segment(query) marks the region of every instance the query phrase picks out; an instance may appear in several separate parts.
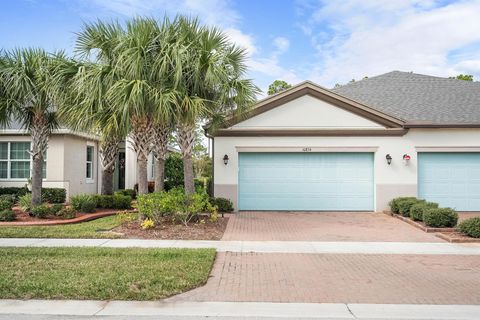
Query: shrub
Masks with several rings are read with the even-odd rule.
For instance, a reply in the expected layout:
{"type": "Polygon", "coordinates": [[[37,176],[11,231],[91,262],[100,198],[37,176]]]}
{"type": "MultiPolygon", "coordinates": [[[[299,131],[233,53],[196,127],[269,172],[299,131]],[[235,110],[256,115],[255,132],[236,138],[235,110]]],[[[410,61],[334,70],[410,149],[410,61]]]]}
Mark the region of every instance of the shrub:
{"type": "Polygon", "coordinates": [[[80,210],[85,213],[90,213],[94,212],[97,206],[96,201],[93,199],[89,199],[84,201],[83,201],[81,205],[81,209],[80,210]]]}
{"type": "Polygon", "coordinates": [[[233,204],[230,200],[225,198],[218,197],[216,198],[210,198],[210,203],[214,206],[216,206],[219,212],[233,212],[234,208],[233,209],[233,204]]]}
{"type": "Polygon", "coordinates": [[[136,199],[136,197],[137,195],[135,190],[133,189],[126,189],[122,190],[119,190],[115,192],[115,194],[127,196],[130,196],[132,200],[136,199]]]}
{"type": "Polygon", "coordinates": [[[57,213],[58,212],[64,208],[63,204],[56,203],[58,204],[54,204],[50,206],[50,214],[52,215],[56,215],[57,213]]]}
{"type": "Polygon", "coordinates": [[[168,191],[174,188],[179,187],[183,187],[184,181],[183,166],[183,162],[180,154],[176,153],[170,153],[165,161],[165,190],[168,191]]]}
{"type": "Polygon", "coordinates": [[[7,200],[0,199],[0,211],[7,210],[11,210],[13,205],[11,201],[7,200]]]}
{"type": "Polygon", "coordinates": [[[14,211],[10,210],[6,209],[8,210],[4,210],[0,211],[0,221],[14,221],[16,218],[14,211]]]}
{"type": "Polygon", "coordinates": [[[19,197],[19,204],[22,210],[26,212],[30,212],[31,208],[31,205],[32,197],[30,192],[19,197]]]}
{"type": "Polygon", "coordinates": [[[32,216],[39,218],[44,218],[51,214],[51,211],[49,206],[45,204],[41,204],[37,206],[36,206],[31,209],[31,212],[32,216]]]}
{"type": "Polygon", "coordinates": [[[66,199],[66,190],[63,188],[42,188],[42,202],[55,203],[64,203],[66,199]]]}
{"type": "Polygon", "coordinates": [[[126,195],[116,194],[114,195],[95,195],[94,197],[98,208],[119,209],[130,209],[131,207],[131,197],[126,195]]]}
{"type": "Polygon", "coordinates": [[[76,217],[76,210],[73,208],[69,207],[65,207],[55,213],[56,216],[59,217],[66,219],[71,219],[76,217]]]}
{"type": "Polygon", "coordinates": [[[389,203],[390,209],[391,207],[391,212],[395,214],[399,214],[400,213],[399,208],[399,203],[405,200],[412,200],[417,199],[414,197],[399,197],[392,199],[389,203]]]}
{"type": "Polygon", "coordinates": [[[155,223],[152,219],[148,218],[146,218],[141,224],[142,229],[148,229],[153,228],[155,227],[155,223]]]}
{"type": "Polygon", "coordinates": [[[166,192],[154,193],[143,195],[137,195],[137,207],[140,214],[157,222],[159,222],[162,217],[172,214],[176,209],[176,202],[173,196],[173,192],[177,189],[174,189],[170,192],[166,192]]]}
{"type": "Polygon", "coordinates": [[[114,200],[113,199],[113,195],[94,195],[93,197],[95,198],[96,204],[98,208],[113,208],[113,204],[114,200]]]}
{"type": "Polygon", "coordinates": [[[14,196],[15,198],[15,200],[24,195],[28,193],[28,189],[24,187],[1,187],[0,190],[0,195],[9,194],[14,196]]]}
{"type": "Polygon", "coordinates": [[[425,210],[431,208],[438,208],[438,204],[436,203],[431,202],[428,202],[424,203],[418,203],[413,205],[410,209],[410,218],[415,221],[423,221],[423,215],[425,210]]]}
{"type": "Polygon", "coordinates": [[[426,226],[439,228],[446,227],[453,227],[457,224],[458,218],[458,214],[453,209],[449,208],[430,208],[424,211],[423,220],[426,226]]]}
{"type": "Polygon", "coordinates": [[[475,217],[464,220],[460,223],[458,227],[459,231],[471,237],[478,238],[480,238],[480,217],[475,217]]]}
{"type": "Polygon", "coordinates": [[[78,194],[80,195],[72,196],[70,200],[70,201],[73,208],[78,211],[82,210],[82,204],[86,202],[93,203],[93,207],[96,208],[97,206],[97,202],[96,204],[97,197],[93,195],[85,194],[78,194]]]}
{"type": "Polygon", "coordinates": [[[11,205],[9,206],[12,207],[15,203],[16,199],[15,195],[11,194],[1,194],[0,197],[0,201],[6,201],[10,202],[11,205]]]}
{"type": "Polygon", "coordinates": [[[409,217],[410,215],[410,209],[413,205],[421,203],[425,203],[425,200],[421,200],[414,198],[412,199],[406,199],[399,201],[397,205],[399,209],[399,213],[403,216],[405,217],[409,217]]]}

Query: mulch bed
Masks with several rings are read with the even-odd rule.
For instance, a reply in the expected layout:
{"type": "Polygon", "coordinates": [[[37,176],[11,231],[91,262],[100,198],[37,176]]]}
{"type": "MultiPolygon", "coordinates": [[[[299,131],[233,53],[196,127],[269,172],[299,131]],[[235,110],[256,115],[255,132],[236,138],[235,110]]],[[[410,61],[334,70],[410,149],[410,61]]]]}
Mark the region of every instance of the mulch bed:
{"type": "Polygon", "coordinates": [[[438,237],[449,242],[454,243],[480,243],[480,238],[474,238],[457,231],[453,232],[443,233],[442,232],[434,234],[438,237]]]}
{"type": "Polygon", "coordinates": [[[127,238],[154,239],[196,240],[219,240],[222,238],[228,222],[228,217],[219,217],[218,222],[211,222],[207,219],[205,219],[205,223],[191,223],[187,226],[180,224],[174,224],[168,219],[163,220],[162,223],[156,225],[154,228],[145,230],[140,227],[141,221],[137,220],[125,223],[118,227],[110,231],[121,234],[127,238]]]}
{"type": "Polygon", "coordinates": [[[392,212],[388,211],[384,211],[385,214],[390,215],[411,225],[425,232],[430,233],[434,233],[441,232],[445,233],[454,232],[456,231],[456,228],[439,228],[429,227],[425,225],[422,221],[415,221],[409,218],[410,217],[405,217],[401,215],[397,214],[393,214],[392,212]]]}

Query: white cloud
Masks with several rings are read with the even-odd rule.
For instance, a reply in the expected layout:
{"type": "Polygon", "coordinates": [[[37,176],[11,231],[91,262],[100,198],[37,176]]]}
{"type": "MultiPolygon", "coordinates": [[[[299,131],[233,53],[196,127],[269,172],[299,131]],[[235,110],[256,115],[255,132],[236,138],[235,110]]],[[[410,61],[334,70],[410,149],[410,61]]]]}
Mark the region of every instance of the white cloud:
{"type": "Polygon", "coordinates": [[[240,30],[236,28],[229,28],[223,30],[233,42],[246,49],[247,55],[250,56],[257,52],[257,49],[254,43],[254,40],[252,36],[244,33],[240,30]]]}
{"type": "Polygon", "coordinates": [[[273,43],[277,50],[279,54],[286,52],[289,49],[290,43],[288,39],[284,37],[276,37],[273,42],[273,43]]]}
{"type": "Polygon", "coordinates": [[[470,59],[457,61],[448,55],[453,51],[480,42],[480,20],[477,15],[480,10],[480,1],[465,1],[436,8],[436,1],[412,1],[348,0],[349,1],[320,3],[317,10],[310,16],[309,22],[303,29],[313,29],[311,39],[317,53],[316,67],[309,77],[324,85],[332,85],[337,82],[344,83],[353,78],[359,79],[393,70],[411,71],[442,76],[450,76],[459,73],[474,73],[480,75],[480,53],[480,46],[472,51],[470,59]]]}

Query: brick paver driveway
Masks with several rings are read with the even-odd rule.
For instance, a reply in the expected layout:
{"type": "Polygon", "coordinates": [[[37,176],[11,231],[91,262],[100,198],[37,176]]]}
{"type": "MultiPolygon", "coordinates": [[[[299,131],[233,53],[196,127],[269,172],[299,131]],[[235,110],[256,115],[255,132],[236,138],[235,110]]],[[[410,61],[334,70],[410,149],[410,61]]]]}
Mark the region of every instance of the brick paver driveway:
{"type": "Polygon", "coordinates": [[[303,212],[241,212],[231,216],[222,240],[297,241],[372,241],[381,242],[385,241],[400,242],[442,242],[442,240],[432,234],[428,234],[406,223],[382,213],[344,212],[321,212],[317,213],[303,212]]]}
{"type": "Polygon", "coordinates": [[[218,253],[211,278],[205,286],[172,298],[173,301],[193,300],[198,301],[253,301],[276,302],[348,303],[446,304],[480,304],[480,256],[422,255],[368,255],[346,254],[317,254],[235,253],[218,253]]]}

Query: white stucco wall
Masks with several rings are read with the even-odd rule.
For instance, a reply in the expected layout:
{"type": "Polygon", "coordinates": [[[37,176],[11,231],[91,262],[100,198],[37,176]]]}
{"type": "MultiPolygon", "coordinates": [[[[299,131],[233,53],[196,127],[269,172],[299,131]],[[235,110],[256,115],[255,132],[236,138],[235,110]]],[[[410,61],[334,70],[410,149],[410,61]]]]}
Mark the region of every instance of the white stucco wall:
{"type": "Polygon", "coordinates": [[[232,126],[233,129],[238,129],[253,128],[257,129],[266,128],[316,128],[320,127],[332,129],[333,128],[382,128],[382,126],[372,121],[354,114],[345,110],[334,106],[329,103],[310,96],[306,95],[284,104],[266,112],[232,126]]]}

